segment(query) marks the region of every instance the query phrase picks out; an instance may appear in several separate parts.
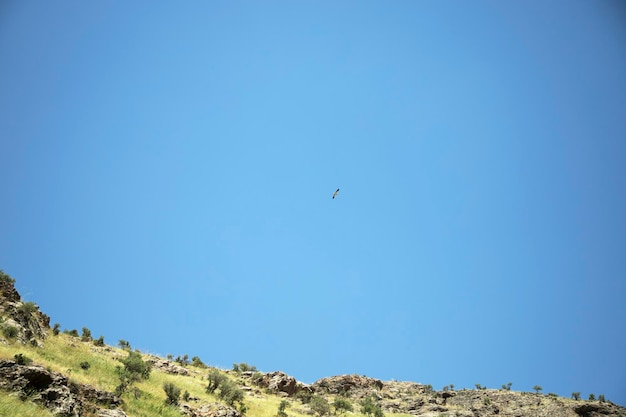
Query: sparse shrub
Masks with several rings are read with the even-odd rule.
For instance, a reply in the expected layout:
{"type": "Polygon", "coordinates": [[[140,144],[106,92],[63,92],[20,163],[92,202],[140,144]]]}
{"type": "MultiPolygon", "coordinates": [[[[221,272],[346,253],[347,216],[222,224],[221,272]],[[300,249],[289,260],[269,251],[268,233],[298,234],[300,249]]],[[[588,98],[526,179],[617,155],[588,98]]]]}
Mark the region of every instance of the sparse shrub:
{"type": "Polygon", "coordinates": [[[546,394],[550,397],[554,398],[558,398],[558,395],[556,393],[552,393],[553,392],[546,394]]]}
{"type": "Polygon", "coordinates": [[[32,359],[28,357],[23,355],[22,353],[19,353],[14,355],[15,362],[20,365],[28,365],[32,363],[33,361],[32,359]]]}
{"type": "Polygon", "coordinates": [[[181,357],[180,355],[175,359],[175,363],[176,362],[183,366],[188,365],[189,363],[187,354],[186,354],[181,357]]]}
{"type": "Polygon", "coordinates": [[[486,388],[486,386],[481,386],[481,384],[477,384],[479,383],[475,384],[476,389],[479,390],[485,390],[486,388]]]}
{"type": "Polygon", "coordinates": [[[11,284],[13,284],[15,283],[15,279],[14,279],[9,275],[5,273],[1,268],[0,270],[0,282],[11,284]]]}
{"type": "Polygon", "coordinates": [[[244,394],[242,390],[233,382],[229,379],[225,378],[220,384],[218,396],[230,406],[235,406],[235,403],[243,403],[244,394]]]}
{"type": "Polygon", "coordinates": [[[53,331],[53,335],[58,336],[60,332],[60,325],[59,323],[55,323],[52,330],[53,331]]]}
{"type": "Polygon", "coordinates": [[[362,413],[368,416],[379,417],[383,417],[384,415],[381,408],[375,404],[371,396],[367,396],[361,403],[361,413],[362,413]]]}
{"type": "Polygon", "coordinates": [[[182,396],[184,401],[188,401],[190,397],[190,395],[188,391],[186,389],[183,394],[183,396],[182,396]]]}
{"type": "Polygon", "coordinates": [[[506,384],[502,384],[502,389],[508,391],[512,390],[511,389],[512,384],[513,383],[509,382],[506,384]]]}
{"type": "Polygon", "coordinates": [[[91,332],[87,327],[83,327],[82,330],[82,334],[81,339],[83,342],[87,342],[92,340],[92,337],[91,332]]]}
{"type": "Polygon", "coordinates": [[[594,401],[595,399],[595,395],[592,393],[590,393],[589,396],[589,401],[594,401]]]}
{"type": "Polygon", "coordinates": [[[142,360],[141,354],[137,352],[128,351],[128,357],[120,361],[124,364],[124,367],[118,366],[117,370],[120,383],[115,390],[116,395],[121,396],[133,383],[142,379],[148,379],[151,371],[151,364],[142,360]]]}
{"type": "Polygon", "coordinates": [[[605,402],[606,400],[604,395],[602,394],[601,393],[598,397],[598,400],[601,402],[605,402]]]}
{"type": "Polygon", "coordinates": [[[100,336],[99,338],[94,340],[93,343],[94,345],[99,346],[103,346],[105,345],[104,340],[104,336],[100,336]]]}
{"type": "Polygon", "coordinates": [[[233,371],[238,372],[236,373],[247,372],[256,372],[257,368],[246,363],[234,363],[233,366],[233,371]]]}
{"type": "Polygon", "coordinates": [[[324,398],[318,395],[313,395],[309,402],[309,406],[314,413],[321,417],[325,415],[329,415],[331,410],[328,401],[324,398]]]}
{"type": "Polygon", "coordinates": [[[166,395],[165,403],[168,405],[178,405],[181,392],[181,389],[172,383],[171,382],[167,382],[163,384],[163,389],[166,395]]]}
{"type": "Polygon", "coordinates": [[[483,400],[483,402],[485,406],[489,406],[491,403],[491,399],[489,397],[485,397],[483,400]]]}
{"type": "Polygon", "coordinates": [[[191,365],[196,367],[205,368],[207,367],[198,356],[193,356],[195,357],[192,357],[191,365]]]}
{"type": "Polygon", "coordinates": [[[69,335],[70,336],[75,337],[79,337],[78,331],[76,329],[68,330],[67,329],[63,331],[64,333],[69,335]]]}
{"type": "Polygon", "coordinates": [[[336,397],[332,404],[335,410],[335,414],[339,414],[340,415],[346,412],[351,412],[353,411],[353,407],[351,402],[346,398],[340,397],[336,397]]]}
{"type": "Polygon", "coordinates": [[[86,370],[88,370],[90,367],[91,366],[89,362],[85,361],[81,362],[80,365],[81,369],[86,370]]]}
{"type": "Polygon", "coordinates": [[[16,327],[8,325],[4,326],[3,325],[2,331],[3,335],[8,339],[13,339],[17,337],[19,332],[19,331],[16,327]]]}
{"type": "Polygon", "coordinates": [[[174,358],[172,354],[167,354],[166,358],[171,361],[173,361],[174,358]]]}
{"type": "Polygon", "coordinates": [[[279,417],[287,417],[286,408],[288,408],[290,405],[289,401],[285,400],[282,400],[279,405],[278,408],[278,410],[276,416],[279,417]]]}
{"type": "Polygon", "coordinates": [[[454,384],[449,384],[450,390],[453,391],[454,391],[454,384]]]}
{"type": "Polygon", "coordinates": [[[543,389],[541,386],[537,385],[536,384],[533,388],[536,392],[537,396],[538,395],[540,391],[544,390],[543,389]]]}
{"type": "Polygon", "coordinates": [[[433,388],[432,384],[428,384],[424,386],[426,392],[433,392],[433,388]]]}
{"type": "Polygon", "coordinates": [[[227,381],[227,377],[221,373],[217,368],[211,368],[208,373],[207,378],[208,384],[206,388],[206,392],[210,394],[215,392],[226,379],[227,381]]]}
{"type": "MultiPolygon", "coordinates": [[[[309,404],[312,398],[312,394],[310,391],[306,390],[301,390],[296,394],[296,398],[303,404],[309,404]]],[[[259,376],[263,376],[259,373],[258,374],[259,376]]],[[[253,379],[254,381],[254,377],[253,375],[253,379]]]]}
{"type": "Polygon", "coordinates": [[[29,301],[22,304],[18,307],[18,311],[26,315],[30,315],[36,311],[37,311],[38,307],[37,306],[34,302],[29,301]]]}
{"type": "Polygon", "coordinates": [[[572,392],[571,397],[575,400],[580,400],[580,392],[572,392]]]}
{"type": "Polygon", "coordinates": [[[447,385],[443,387],[442,390],[443,391],[445,392],[449,391],[449,385],[448,387],[447,385]]]}
{"type": "Polygon", "coordinates": [[[120,339],[118,343],[118,345],[121,349],[126,350],[131,350],[131,346],[129,342],[125,340],[121,339],[120,339]]]}
{"type": "Polygon", "coordinates": [[[151,370],[151,364],[147,362],[143,361],[142,357],[140,353],[130,351],[132,352],[128,352],[128,357],[122,360],[121,361],[126,369],[132,374],[137,376],[136,380],[143,379],[148,380],[151,370]]]}

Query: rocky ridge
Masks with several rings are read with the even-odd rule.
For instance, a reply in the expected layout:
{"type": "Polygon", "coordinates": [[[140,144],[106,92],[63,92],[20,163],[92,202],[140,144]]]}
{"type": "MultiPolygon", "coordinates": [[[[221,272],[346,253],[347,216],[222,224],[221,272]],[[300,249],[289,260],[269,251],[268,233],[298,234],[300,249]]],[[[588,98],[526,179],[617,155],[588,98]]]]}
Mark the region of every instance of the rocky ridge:
{"type": "MultiPolygon", "coordinates": [[[[607,401],[576,401],[556,396],[504,390],[452,390],[436,391],[430,386],[412,382],[385,381],[358,375],[343,375],[323,378],[310,385],[301,382],[283,372],[241,372],[225,371],[233,377],[248,396],[260,397],[273,393],[294,403],[300,399],[303,405],[292,408],[302,414],[315,414],[305,399],[315,395],[325,398],[330,402],[339,397],[347,399],[358,413],[360,402],[369,397],[385,413],[398,413],[421,417],[600,417],[626,417],[626,409],[607,401]]],[[[128,417],[121,408],[122,400],[111,393],[89,385],[71,382],[64,374],[48,370],[41,366],[24,364],[17,360],[0,360],[0,390],[43,405],[55,415],[73,417],[89,416],[106,417],[128,417]]],[[[17,334],[12,336],[24,344],[42,347],[49,331],[49,317],[39,311],[38,307],[32,303],[24,303],[15,289],[12,281],[0,276],[0,326],[14,328],[17,334]]],[[[218,403],[207,403],[194,398],[179,407],[181,414],[190,417],[242,417],[237,409],[218,403]]],[[[144,355],[146,360],[156,369],[164,373],[192,378],[202,378],[203,374],[198,369],[182,366],[154,355],[144,355]]],[[[96,352],[116,357],[121,354],[107,346],[90,348],[96,352]]],[[[0,343],[7,343],[0,335],[0,343]]]]}

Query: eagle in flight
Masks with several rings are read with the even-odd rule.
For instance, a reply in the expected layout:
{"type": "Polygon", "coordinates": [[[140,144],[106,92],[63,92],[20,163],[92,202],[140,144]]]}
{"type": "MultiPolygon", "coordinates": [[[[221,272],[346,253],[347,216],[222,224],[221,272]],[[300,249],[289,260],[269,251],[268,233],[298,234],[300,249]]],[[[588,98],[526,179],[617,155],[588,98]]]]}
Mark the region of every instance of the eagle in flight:
{"type": "Polygon", "coordinates": [[[339,187],[333,194],[332,198],[335,199],[335,198],[339,192],[339,187]]]}

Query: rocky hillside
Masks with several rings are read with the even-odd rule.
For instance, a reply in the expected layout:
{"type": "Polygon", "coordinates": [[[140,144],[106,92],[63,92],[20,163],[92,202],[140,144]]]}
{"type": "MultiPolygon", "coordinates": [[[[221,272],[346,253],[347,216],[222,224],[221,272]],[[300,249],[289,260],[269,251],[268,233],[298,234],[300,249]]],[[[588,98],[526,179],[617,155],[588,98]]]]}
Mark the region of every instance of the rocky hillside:
{"type": "Polygon", "coordinates": [[[346,375],[322,378],[309,386],[280,371],[266,373],[248,369],[222,370],[208,367],[197,358],[191,363],[185,359],[163,358],[132,351],[128,345],[117,348],[75,333],[52,331],[49,317],[42,313],[35,304],[24,302],[14,287],[12,278],[0,271],[0,416],[142,417],[156,416],[219,417],[298,417],[337,415],[356,417],[441,417],[445,416],[562,417],[626,417],[626,409],[607,401],[578,401],[553,395],[487,389],[435,391],[431,386],[410,382],[384,381],[357,375],[346,375]],[[145,367],[143,378],[131,372],[133,366],[145,367]]]}

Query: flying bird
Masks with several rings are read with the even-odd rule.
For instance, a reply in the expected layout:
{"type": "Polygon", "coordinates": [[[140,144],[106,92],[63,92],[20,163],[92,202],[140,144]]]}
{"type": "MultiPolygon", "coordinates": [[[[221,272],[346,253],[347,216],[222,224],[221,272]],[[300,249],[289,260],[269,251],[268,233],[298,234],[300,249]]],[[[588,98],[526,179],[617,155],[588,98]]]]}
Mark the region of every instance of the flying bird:
{"type": "Polygon", "coordinates": [[[333,198],[334,200],[337,195],[339,191],[339,187],[333,194],[332,198],[333,198]]]}

